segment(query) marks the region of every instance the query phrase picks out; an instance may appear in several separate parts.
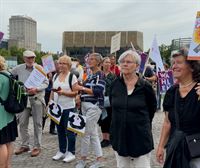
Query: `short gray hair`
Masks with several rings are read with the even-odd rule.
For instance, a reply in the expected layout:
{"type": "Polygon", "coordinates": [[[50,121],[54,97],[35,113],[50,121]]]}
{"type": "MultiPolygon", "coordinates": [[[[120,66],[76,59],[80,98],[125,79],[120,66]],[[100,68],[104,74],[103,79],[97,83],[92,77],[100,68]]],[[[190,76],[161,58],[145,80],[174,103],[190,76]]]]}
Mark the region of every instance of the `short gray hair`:
{"type": "Polygon", "coordinates": [[[103,58],[101,54],[99,53],[92,53],[88,56],[95,56],[98,63],[99,64],[102,62],[103,58]]]}
{"type": "Polygon", "coordinates": [[[127,55],[131,55],[134,60],[136,64],[140,65],[141,61],[141,58],[137,52],[132,50],[128,50],[124,52],[120,55],[120,56],[118,60],[119,65],[120,63],[127,55]]]}

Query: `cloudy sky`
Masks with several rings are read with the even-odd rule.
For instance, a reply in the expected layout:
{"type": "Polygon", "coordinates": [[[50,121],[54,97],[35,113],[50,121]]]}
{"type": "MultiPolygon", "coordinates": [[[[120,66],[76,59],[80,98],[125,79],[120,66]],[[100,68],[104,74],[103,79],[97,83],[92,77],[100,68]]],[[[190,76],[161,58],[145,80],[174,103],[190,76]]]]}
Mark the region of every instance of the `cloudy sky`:
{"type": "Polygon", "coordinates": [[[191,37],[192,35],[196,14],[199,9],[200,12],[200,0],[0,0],[0,31],[5,32],[5,38],[8,38],[8,30],[9,18],[13,15],[26,15],[31,17],[37,21],[37,36],[38,42],[42,44],[42,51],[50,51],[54,52],[61,51],[62,47],[62,33],[65,31],[110,31],[114,30],[119,31],[139,31],[143,32],[144,42],[144,49],[147,50],[151,45],[154,35],[157,35],[158,44],[170,44],[172,39],[184,37],[191,37]]]}

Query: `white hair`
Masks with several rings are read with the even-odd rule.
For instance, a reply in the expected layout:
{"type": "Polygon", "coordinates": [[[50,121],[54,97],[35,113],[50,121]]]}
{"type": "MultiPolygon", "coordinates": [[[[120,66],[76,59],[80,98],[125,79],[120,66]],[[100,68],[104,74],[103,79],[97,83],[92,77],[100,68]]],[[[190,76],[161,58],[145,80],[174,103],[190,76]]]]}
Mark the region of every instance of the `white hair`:
{"type": "Polygon", "coordinates": [[[140,65],[141,61],[141,58],[137,52],[132,50],[128,50],[124,52],[123,52],[120,56],[118,60],[119,65],[120,63],[127,55],[131,55],[136,64],[140,65]]]}

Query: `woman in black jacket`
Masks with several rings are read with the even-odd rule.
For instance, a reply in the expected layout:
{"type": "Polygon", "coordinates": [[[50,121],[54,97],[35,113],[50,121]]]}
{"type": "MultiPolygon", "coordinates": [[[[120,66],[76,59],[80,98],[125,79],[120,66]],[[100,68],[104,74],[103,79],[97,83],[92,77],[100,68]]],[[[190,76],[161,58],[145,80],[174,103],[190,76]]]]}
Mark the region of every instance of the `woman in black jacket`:
{"type": "Polygon", "coordinates": [[[118,61],[120,65],[121,71],[121,76],[116,79],[111,87],[110,99],[112,110],[111,133],[111,144],[115,152],[117,163],[117,167],[121,168],[124,167],[133,167],[140,168],[138,167],[150,168],[150,153],[153,148],[153,140],[151,126],[153,117],[156,110],[156,99],[153,88],[150,83],[141,78],[136,72],[140,64],[141,60],[139,55],[134,51],[128,50],[120,56],[118,61]]]}

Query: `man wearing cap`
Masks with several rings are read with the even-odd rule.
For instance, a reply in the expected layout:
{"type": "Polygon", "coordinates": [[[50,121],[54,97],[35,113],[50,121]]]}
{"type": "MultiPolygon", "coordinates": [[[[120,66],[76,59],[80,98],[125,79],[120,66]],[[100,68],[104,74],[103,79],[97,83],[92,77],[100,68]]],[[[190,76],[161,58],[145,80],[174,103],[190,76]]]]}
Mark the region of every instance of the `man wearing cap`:
{"type": "MultiPolygon", "coordinates": [[[[21,139],[21,147],[15,151],[16,156],[17,155],[21,154],[30,150],[29,145],[29,137],[28,128],[30,112],[32,114],[34,129],[34,141],[33,148],[31,152],[31,156],[34,157],[39,155],[41,151],[41,146],[42,126],[42,122],[44,98],[44,92],[48,85],[48,79],[46,78],[40,86],[26,89],[29,96],[29,102],[27,108],[21,113],[17,114],[17,116],[19,124],[19,131],[21,139]]],[[[35,53],[29,50],[27,50],[23,52],[23,58],[25,63],[16,66],[12,71],[13,75],[18,75],[18,79],[23,82],[25,83],[25,82],[28,78],[34,68],[35,65],[39,66],[43,69],[41,66],[35,63],[35,57],[36,57],[35,53]]]]}

